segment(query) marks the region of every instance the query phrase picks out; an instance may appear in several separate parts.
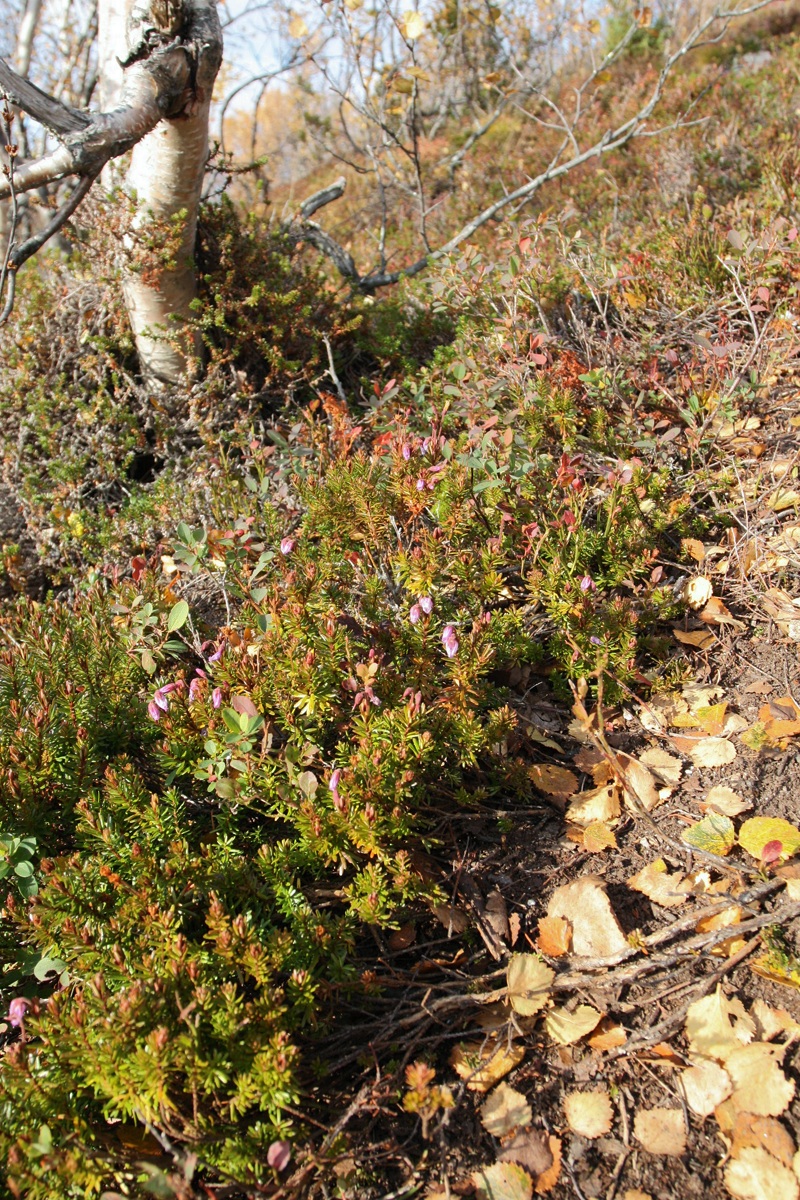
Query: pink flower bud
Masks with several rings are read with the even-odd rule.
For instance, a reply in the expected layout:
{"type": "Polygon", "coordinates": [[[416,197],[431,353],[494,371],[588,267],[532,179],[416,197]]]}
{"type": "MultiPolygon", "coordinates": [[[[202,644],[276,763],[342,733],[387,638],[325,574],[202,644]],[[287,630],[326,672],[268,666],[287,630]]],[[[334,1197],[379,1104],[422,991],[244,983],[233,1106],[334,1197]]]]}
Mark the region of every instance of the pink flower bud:
{"type": "Polygon", "coordinates": [[[594,590],[596,586],[590,575],[586,574],[580,581],[580,587],[581,591],[586,592],[590,590],[594,590]]]}
{"type": "Polygon", "coordinates": [[[401,451],[403,459],[406,461],[409,461],[412,453],[410,445],[404,444],[401,451]]]}
{"type": "Polygon", "coordinates": [[[280,552],[285,556],[290,555],[295,547],[296,543],[296,539],[287,536],[283,538],[280,544],[280,552]]]}
{"type": "Polygon", "coordinates": [[[156,722],[160,721],[161,711],[160,707],[152,700],[147,705],[148,713],[152,720],[156,722]]]}
{"type": "Polygon", "coordinates": [[[430,615],[433,609],[433,599],[427,595],[419,598],[418,604],[421,609],[426,615],[430,615]]]}
{"type": "Polygon", "coordinates": [[[459,643],[453,626],[449,625],[443,630],[441,640],[446,653],[449,658],[453,658],[457,654],[459,647],[459,643]]]}
{"type": "Polygon", "coordinates": [[[414,604],[410,610],[409,615],[409,621],[415,625],[419,623],[422,615],[422,610],[420,604],[414,604]]]}
{"type": "Polygon", "coordinates": [[[30,1001],[24,997],[16,997],[9,1003],[8,1020],[13,1027],[22,1029],[25,1015],[30,1006],[30,1001]]]}
{"type": "Polygon", "coordinates": [[[212,704],[215,710],[220,708],[222,701],[222,689],[218,687],[213,690],[212,697],[212,704]]]}
{"type": "Polygon", "coordinates": [[[267,1160],[270,1167],[277,1171],[282,1172],[288,1166],[292,1156],[290,1143],[284,1141],[275,1141],[269,1146],[267,1154],[267,1160]]]}

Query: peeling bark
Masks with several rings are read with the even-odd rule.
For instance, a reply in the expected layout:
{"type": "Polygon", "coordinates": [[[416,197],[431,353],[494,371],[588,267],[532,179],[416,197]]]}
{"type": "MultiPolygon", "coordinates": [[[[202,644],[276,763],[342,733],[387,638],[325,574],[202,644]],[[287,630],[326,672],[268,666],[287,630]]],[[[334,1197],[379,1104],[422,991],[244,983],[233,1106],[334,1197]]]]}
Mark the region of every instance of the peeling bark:
{"type": "MultiPolygon", "coordinates": [[[[85,181],[97,178],[108,163],[134,150],[124,185],[136,204],[128,250],[133,251],[148,222],[171,222],[172,262],[143,274],[129,269],[125,282],[126,299],[144,373],[153,378],[175,383],[185,372],[194,346],[186,342],[171,347],[169,340],[187,319],[195,292],[193,256],[199,200],[208,147],[208,116],[212,89],[222,58],[222,36],[214,0],[102,0],[100,7],[100,41],[105,67],[101,84],[101,101],[114,106],[95,114],[74,109],[47,95],[0,60],[0,88],[12,103],[40,121],[56,135],[61,145],[45,158],[15,165],[13,184],[17,194],[71,175],[81,176],[79,191],[85,192],[85,181]]],[[[12,273],[32,253],[27,244],[13,251],[9,263],[12,273]]],[[[0,199],[11,195],[11,181],[0,178],[0,199]]],[[[69,202],[62,211],[65,220],[75,206],[69,202]]],[[[56,217],[52,231],[60,227],[56,217]]]]}

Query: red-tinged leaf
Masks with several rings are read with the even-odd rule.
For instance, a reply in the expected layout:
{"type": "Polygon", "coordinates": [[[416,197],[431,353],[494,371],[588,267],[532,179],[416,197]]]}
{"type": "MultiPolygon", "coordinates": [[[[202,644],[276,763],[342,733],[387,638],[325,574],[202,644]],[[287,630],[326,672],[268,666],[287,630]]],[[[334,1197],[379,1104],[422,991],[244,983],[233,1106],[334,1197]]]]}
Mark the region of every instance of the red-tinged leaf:
{"type": "Polygon", "coordinates": [[[518,246],[520,253],[525,254],[529,249],[531,245],[532,241],[531,237],[527,236],[519,240],[518,246]]]}
{"type": "Polygon", "coordinates": [[[784,849],[783,844],[780,840],[772,840],[764,845],[761,855],[762,861],[767,864],[772,863],[780,859],[784,849]]]}
{"type": "Polygon", "coordinates": [[[531,355],[532,362],[537,365],[546,365],[547,361],[547,355],[539,353],[535,353],[531,355]]]}

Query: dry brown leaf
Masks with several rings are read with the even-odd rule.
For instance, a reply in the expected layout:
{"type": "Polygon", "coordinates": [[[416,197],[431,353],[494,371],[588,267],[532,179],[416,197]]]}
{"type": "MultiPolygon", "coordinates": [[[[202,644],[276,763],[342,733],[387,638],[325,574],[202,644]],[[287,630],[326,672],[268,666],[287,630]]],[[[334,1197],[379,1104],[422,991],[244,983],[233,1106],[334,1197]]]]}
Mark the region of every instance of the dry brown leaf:
{"type": "Polygon", "coordinates": [[[724,785],[718,785],[710,789],[703,804],[702,809],[711,808],[717,812],[732,818],[752,808],[752,803],[741,798],[735,791],[724,785]]]}
{"type": "Polygon", "coordinates": [[[408,922],[399,929],[392,933],[388,940],[389,948],[393,951],[397,952],[405,949],[412,945],[416,938],[416,925],[412,922],[408,922]]]}
{"type": "Polygon", "coordinates": [[[707,624],[725,626],[741,630],[746,628],[745,624],[734,617],[723,601],[718,597],[712,595],[707,604],[696,614],[699,619],[707,624]]]}
{"type": "Polygon", "coordinates": [[[514,912],[508,917],[510,942],[511,946],[515,946],[520,934],[522,921],[519,913],[514,912]]]}
{"type": "Polygon", "coordinates": [[[531,1016],[540,1011],[549,1001],[549,990],[556,973],[543,962],[537,954],[518,953],[511,956],[507,970],[507,989],[508,999],[514,1011],[524,1016],[531,1016]]]}
{"type": "Polygon", "coordinates": [[[519,1132],[504,1146],[498,1157],[500,1161],[517,1163],[526,1168],[537,1179],[550,1170],[555,1160],[546,1132],[537,1128],[519,1132]]]}
{"type": "Polygon", "coordinates": [[[678,891],[685,878],[680,871],[669,875],[667,866],[663,859],[658,859],[643,868],[627,881],[629,887],[642,893],[655,903],[663,907],[675,907],[685,903],[688,897],[686,890],[678,891]]]}
{"type": "Polygon", "coordinates": [[[444,927],[448,930],[448,935],[463,933],[470,925],[469,918],[463,910],[453,905],[434,905],[431,910],[444,927]]]}
{"type": "Polygon", "coordinates": [[[726,999],[719,984],[715,992],[694,1002],[687,1011],[685,1028],[692,1055],[724,1061],[730,1054],[752,1040],[756,1024],[746,1013],[739,999],[726,999]]]}
{"type": "Polygon", "coordinates": [[[601,1052],[619,1047],[627,1042],[627,1032],[622,1026],[615,1023],[609,1018],[605,1018],[598,1026],[596,1030],[588,1039],[589,1046],[597,1052],[601,1052]]]}
{"type": "Polygon", "coordinates": [[[731,1194],[739,1200],[798,1200],[800,1186],[793,1172],[780,1163],[762,1147],[745,1147],[739,1156],[730,1160],[725,1170],[725,1184],[731,1194]]]}
{"type": "MultiPolygon", "coordinates": [[[[731,906],[714,915],[701,918],[697,923],[696,928],[697,933],[715,932],[728,927],[734,927],[741,922],[741,908],[736,904],[731,906]]],[[[732,937],[716,944],[709,949],[712,954],[728,957],[738,952],[745,945],[745,939],[740,935],[733,934],[732,937]]]]}
{"type": "Polygon", "coordinates": [[[793,599],[785,590],[777,588],[770,588],[764,594],[761,599],[762,606],[769,616],[774,620],[781,632],[793,641],[800,641],[800,602],[793,599]]]}
{"type": "Polygon", "coordinates": [[[649,749],[640,755],[640,762],[650,769],[664,784],[675,785],[681,780],[683,765],[680,760],[657,746],[649,749]]]}
{"type": "Polygon", "coordinates": [[[693,558],[696,562],[701,563],[705,560],[706,552],[704,544],[696,538],[681,538],[681,547],[686,554],[693,558]]]}
{"type": "Polygon", "coordinates": [[[573,772],[565,768],[551,764],[537,764],[529,768],[528,774],[537,789],[547,794],[565,797],[572,795],[578,789],[578,780],[573,772]]]}
{"type": "Polygon", "coordinates": [[[597,876],[587,875],[571,883],[561,886],[553,894],[548,907],[547,916],[565,918],[571,923],[573,952],[577,955],[587,957],[608,957],[624,952],[628,947],[628,943],[616,918],[605,890],[604,881],[597,876]]]}
{"type": "Polygon", "coordinates": [[[758,718],[763,724],[767,737],[772,741],[795,736],[800,732],[800,711],[790,696],[784,696],[769,701],[759,709],[758,718]]]}
{"type": "Polygon", "coordinates": [[[793,1139],[783,1125],[773,1117],[761,1117],[745,1112],[738,1112],[731,1134],[731,1155],[736,1158],[744,1148],[750,1146],[758,1146],[764,1149],[786,1167],[791,1167],[795,1151],[793,1139]]]}
{"type": "Polygon", "coordinates": [[[574,1092],[566,1096],[564,1104],[567,1122],[572,1132],[589,1139],[593,1139],[604,1136],[610,1132],[613,1120],[613,1108],[609,1094],[605,1090],[596,1092],[574,1092]]]}
{"type": "Polygon", "coordinates": [[[524,1168],[512,1162],[498,1162],[492,1165],[476,1170],[472,1175],[476,1195],[482,1200],[531,1200],[533,1189],[533,1180],[524,1168]]]}
{"type": "Polygon", "coordinates": [[[678,627],[673,627],[672,631],[674,638],[682,644],[690,646],[696,649],[706,650],[713,646],[717,640],[715,635],[709,629],[703,629],[691,631],[686,631],[678,627]]]}
{"type": "Polygon", "coordinates": [[[575,766],[585,774],[590,774],[596,786],[604,784],[613,778],[613,770],[601,751],[593,745],[582,747],[574,759],[575,766]]]}
{"type": "Polygon", "coordinates": [[[618,818],[621,811],[619,790],[616,784],[603,785],[576,795],[571,799],[565,814],[566,819],[584,827],[597,822],[606,822],[618,818]]]}
{"type": "Polygon", "coordinates": [[[655,1108],[648,1110],[641,1110],[637,1113],[634,1123],[634,1136],[649,1153],[660,1155],[679,1156],[684,1153],[686,1146],[686,1135],[683,1111],[676,1109],[655,1108]]]}
{"type": "Polygon", "coordinates": [[[762,999],[758,998],[751,1007],[751,1015],[756,1022],[759,1037],[764,1041],[770,1041],[784,1032],[789,1035],[787,1044],[796,1040],[800,1035],[800,1026],[786,1009],[780,1008],[774,1008],[762,999]]]}
{"type": "Polygon", "coordinates": [[[562,918],[554,917],[543,917],[538,921],[539,935],[537,942],[537,948],[544,954],[550,957],[560,957],[569,952],[572,938],[572,931],[570,923],[562,918]]]}
{"type": "Polygon", "coordinates": [[[510,931],[505,900],[499,890],[495,889],[488,895],[483,912],[483,919],[498,939],[508,942],[510,941],[510,931]]]}
{"type": "Polygon", "coordinates": [[[650,813],[661,801],[654,777],[647,767],[636,759],[619,751],[617,758],[620,767],[624,774],[626,786],[624,798],[627,806],[635,811],[636,807],[632,802],[628,793],[628,787],[632,790],[636,798],[644,809],[650,813]]]}
{"type": "Polygon", "coordinates": [[[719,1105],[731,1095],[733,1087],[730,1077],[724,1069],[715,1062],[707,1061],[693,1066],[682,1072],[680,1077],[687,1104],[696,1115],[703,1117],[710,1115],[719,1105]]]}
{"type": "Polygon", "coordinates": [[[652,1200],[651,1194],[638,1189],[627,1189],[623,1196],[623,1200],[652,1200]]]}
{"type": "Polygon", "coordinates": [[[561,1167],[561,1140],[553,1135],[548,1135],[548,1147],[553,1159],[552,1165],[537,1178],[534,1189],[537,1195],[545,1194],[554,1188],[558,1181],[561,1167]]]}
{"type": "Polygon", "coordinates": [[[487,1092],[525,1058],[524,1047],[517,1045],[509,1046],[506,1039],[456,1045],[450,1056],[450,1064],[461,1078],[465,1080],[469,1089],[482,1093],[487,1092]]]}
{"type": "Polygon", "coordinates": [[[488,1097],[479,1111],[484,1128],[492,1135],[499,1138],[511,1132],[518,1127],[530,1124],[532,1117],[532,1110],[525,1097],[505,1082],[501,1082],[488,1097]]]}
{"type": "Polygon", "coordinates": [[[610,848],[617,848],[617,843],[615,834],[606,824],[600,821],[595,821],[586,827],[583,838],[583,845],[588,853],[598,853],[610,848]]]}
{"type": "Polygon", "coordinates": [[[545,1019],[545,1027],[550,1037],[559,1045],[569,1045],[575,1043],[594,1030],[604,1015],[589,1005],[581,1004],[572,1012],[562,1007],[556,1007],[547,1012],[545,1019]]]}
{"type": "Polygon", "coordinates": [[[784,1049],[761,1042],[756,1042],[731,1051],[726,1057],[725,1065],[735,1087],[730,1101],[736,1111],[744,1111],[761,1116],[779,1116],[788,1107],[795,1093],[795,1083],[786,1077],[779,1064],[784,1049]]]}

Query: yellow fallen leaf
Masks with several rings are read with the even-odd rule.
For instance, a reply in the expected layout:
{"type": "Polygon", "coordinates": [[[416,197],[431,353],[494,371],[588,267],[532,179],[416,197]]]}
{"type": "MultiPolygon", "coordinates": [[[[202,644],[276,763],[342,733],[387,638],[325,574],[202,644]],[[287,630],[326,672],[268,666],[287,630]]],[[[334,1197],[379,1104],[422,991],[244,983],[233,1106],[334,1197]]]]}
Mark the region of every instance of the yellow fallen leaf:
{"type": "Polygon", "coordinates": [[[681,538],[681,549],[697,562],[701,563],[705,560],[706,554],[706,550],[704,544],[697,539],[691,538],[681,538]]]}
{"type": "Polygon", "coordinates": [[[487,1092],[524,1059],[525,1053],[524,1047],[517,1045],[508,1045],[507,1039],[503,1038],[499,1040],[490,1039],[485,1042],[466,1043],[456,1046],[450,1054],[450,1064],[461,1078],[465,1080],[469,1089],[482,1093],[487,1092]]]}
{"type": "Polygon", "coordinates": [[[761,1116],[779,1116],[788,1107],[795,1093],[795,1083],[786,1077],[779,1064],[785,1048],[761,1042],[755,1042],[731,1051],[725,1061],[725,1066],[735,1087],[730,1101],[736,1111],[744,1111],[761,1116]]]}
{"type": "Polygon", "coordinates": [[[730,1077],[726,1071],[715,1062],[707,1061],[691,1067],[681,1073],[680,1078],[687,1104],[696,1115],[703,1117],[710,1115],[719,1105],[731,1095],[733,1087],[730,1077]]]}
{"type": "Polygon", "coordinates": [[[700,726],[708,736],[719,736],[723,731],[728,704],[727,700],[711,705],[699,707],[694,714],[700,726]]]}
{"type": "Polygon", "coordinates": [[[620,751],[617,755],[617,760],[624,775],[625,787],[624,797],[626,805],[635,810],[636,805],[631,802],[629,789],[633,792],[636,798],[643,808],[648,812],[652,811],[661,801],[654,777],[647,767],[636,759],[620,751]]]}
{"type": "Polygon", "coordinates": [[[637,1113],[634,1123],[634,1136],[649,1153],[660,1155],[681,1156],[686,1149],[686,1135],[683,1111],[675,1109],[656,1108],[648,1110],[641,1110],[637,1113]]]}
{"type": "Polygon", "coordinates": [[[706,737],[698,740],[689,751],[689,756],[694,764],[701,768],[712,768],[730,764],[736,757],[736,749],[733,743],[726,738],[718,737],[706,737]]]}
{"type": "Polygon", "coordinates": [[[735,843],[736,837],[735,828],[730,818],[724,815],[714,813],[710,813],[700,821],[688,827],[682,832],[681,840],[696,849],[721,856],[727,855],[735,843]]]}
{"type": "Polygon", "coordinates": [[[531,1200],[533,1189],[533,1180],[524,1168],[515,1163],[507,1162],[498,1162],[490,1166],[484,1167],[474,1172],[471,1177],[479,1200],[531,1200]]]}
{"type": "Polygon", "coordinates": [[[528,773],[537,789],[547,794],[553,795],[570,796],[575,792],[578,786],[578,779],[572,771],[554,764],[536,764],[529,768],[528,773]]]}
{"type": "Polygon", "coordinates": [[[800,505],[800,492],[794,489],[788,488],[779,488],[766,499],[765,504],[767,508],[776,513],[783,512],[800,505]]]}
{"type": "Polygon", "coordinates": [[[532,1110],[524,1096],[505,1082],[500,1082],[481,1107],[480,1111],[481,1121],[484,1127],[492,1136],[502,1137],[520,1126],[527,1126],[532,1121],[532,1110]]]}
{"type": "Polygon", "coordinates": [[[572,936],[571,924],[562,918],[550,917],[543,917],[538,921],[539,935],[537,942],[537,947],[541,952],[549,957],[560,957],[569,952],[572,936]]]}
{"type": "Polygon", "coordinates": [[[596,1092],[574,1092],[566,1096],[564,1105],[567,1122],[572,1132],[589,1139],[593,1139],[607,1135],[611,1130],[613,1118],[613,1109],[610,1097],[606,1090],[596,1092]]]}
{"type": "Polygon", "coordinates": [[[590,853],[598,853],[610,848],[617,848],[617,843],[615,834],[605,823],[597,821],[587,826],[584,832],[583,843],[585,850],[590,853]]]}
{"type": "Polygon", "coordinates": [[[618,954],[628,949],[628,943],[613,911],[605,889],[605,882],[597,876],[587,875],[575,881],[557,888],[550,900],[547,913],[548,917],[561,917],[571,923],[573,952],[577,955],[587,957],[605,957],[618,954]]]}
{"type": "Polygon", "coordinates": [[[794,855],[800,847],[800,829],[782,818],[754,817],[745,822],[739,831],[738,842],[750,855],[759,860],[771,862],[784,861],[794,855]]]}
{"type": "Polygon", "coordinates": [[[685,877],[681,872],[669,874],[667,866],[663,859],[657,859],[643,868],[627,881],[629,887],[642,893],[655,903],[663,907],[675,907],[687,902],[687,892],[677,890],[685,877]]]}
{"type": "Polygon", "coordinates": [[[800,1186],[793,1172],[780,1163],[762,1147],[745,1147],[737,1157],[730,1160],[725,1170],[724,1180],[730,1194],[738,1200],[798,1200],[800,1186]]]}
{"type": "Polygon", "coordinates": [[[649,749],[640,755],[640,762],[650,769],[664,783],[672,785],[677,784],[681,779],[683,768],[682,761],[657,747],[649,749]]]}
{"type": "Polygon", "coordinates": [[[556,973],[543,962],[537,954],[518,953],[511,956],[507,970],[507,989],[508,999],[514,1011],[524,1016],[530,1016],[540,1011],[549,1001],[549,990],[556,973]]]}
{"type": "Polygon", "coordinates": [[[729,1054],[752,1040],[756,1024],[746,1013],[740,1001],[726,999],[719,985],[715,992],[693,1003],[687,1011],[685,1029],[692,1055],[704,1058],[711,1058],[724,1062],[729,1054]]]}
{"type": "MultiPolygon", "coordinates": [[[[711,916],[702,918],[697,922],[696,929],[697,933],[716,932],[722,929],[731,928],[741,923],[741,908],[737,905],[732,905],[722,911],[711,916]]],[[[711,953],[720,956],[727,957],[738,952],[745,945],[745,939],[739,934],[734,933],[731,937],[715,944],[711,949],[711,953]]]]}
{"type": "Polygon", "coordinates": [[[589,1005],[581,1004],[572,1013],[563,1008],[552,1008],[545,1016],[545,1027],[550,1037],[559,1045],[569,1045],[575,1043],[594,1030],[604,1015],[589,1005]]]}
{"type": "Polygon", "coordinates": [[[751,1015],[756,1021],[760,1038],[764,1041],[769,1041],[783,1033],[789,1034],[787,1045],[800,1037],[800,1026],[786,1009],[774,1008],[762,999],[758,998],[751,1007],[751,1015]]]}
{"type": "Polygon", "coordinates": [[[566,819],[584,827],[597,822],[603,823],[620,817],[621,808],[618,785],[614,784],[600,786],[574,796],[567,807],[565,814],[566,819]]]}
{"type": "Polygon", "coordinates": [[[625,1029],[608,1018],[604,1018],[597,1027],[595,1031],[588,1039],[589,1046],[598,1052],[609,1050],[625,1044],[627,1040],[627,1033],[625,1029]]]}
{"type": "Polygon", "coordinates": [[[706,650],[711,648],[717,641],[716,637],[709,629],[704,629],[688,631],[678,627],[673,627],[672,632],[676,640],[682,644],[687,645],[700,650],[706,650]]]}
{"type": "Polygon", "coordinates": [[[308,32],[308,26],[304,18],[298,15],[292,18],[288,26],[288,31],[290,36],[295,39],[302,39],[308,32]]]}

